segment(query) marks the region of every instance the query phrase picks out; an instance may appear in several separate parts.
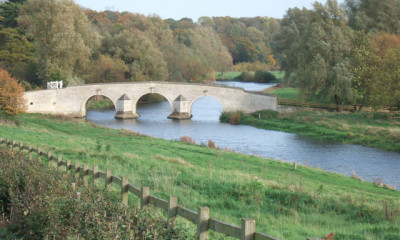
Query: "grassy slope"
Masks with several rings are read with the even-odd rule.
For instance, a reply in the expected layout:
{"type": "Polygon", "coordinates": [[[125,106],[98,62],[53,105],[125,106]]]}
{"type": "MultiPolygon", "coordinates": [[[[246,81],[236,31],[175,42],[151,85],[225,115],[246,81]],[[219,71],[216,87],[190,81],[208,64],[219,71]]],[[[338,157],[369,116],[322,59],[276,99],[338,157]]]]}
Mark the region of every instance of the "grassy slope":
{"type": "Polygon", "coordinates": [[[21,126],[0,125],[0,137],[12,139],[42,147],[73,161],[85,162],[91,166],[98,165],[102,171],[109,167],[115,175],[129,175],[129,181],[137,186],[145,185],[150,187],[153,194],[165,198],[170,194],[178,197],[181,204],[195,210],[197,206],[207,206],[211,208],[211,216],[224,221],[239,225],[241,217],[255,218],[258,230],[283,239],[304,239],[311,236],[321,236],[333,232],[341,239],[396,239],[400,234],[400,205],[399,200],[400,192],[378,188],[370,183],[365,183],[341,175],[301,166],[295,171],[291,164],[228,152],[215,150],[179,142],[141,136],[125,131],[120,131],[97,127],[83,121],[69,121],[37,115],[21,115],[21,126]],[[385,203],[390,207],[385,212],[385,203]]]}

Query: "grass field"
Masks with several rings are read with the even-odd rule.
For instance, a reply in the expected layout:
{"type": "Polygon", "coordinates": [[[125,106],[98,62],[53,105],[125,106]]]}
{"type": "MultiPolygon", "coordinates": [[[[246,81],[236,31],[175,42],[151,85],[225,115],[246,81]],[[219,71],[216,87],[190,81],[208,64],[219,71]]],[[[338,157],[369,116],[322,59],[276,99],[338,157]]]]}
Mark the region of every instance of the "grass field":
{"type": "Polygon", "coordinates": [[[295,88],[291,88],[290,87],[286,88],[279,88],[272,91],[268,91],[268,93],[274,94],[278,96],[278,98],[281,98],[295,100],[299,100],[308,102],[312,103],[321,104],[334,104],[334,99],[321,99],[314,96],[310,96],[306,98],[301,97],[300,92],[299,94],[299,89],[295,88]]]}
{"type": "MultiPolygon", "coordinates": [[[[306,239],[306,237],[323,236],[333,232],[338,239],[398,239],[400,235],[400,192],[377,187],[373,184],[360,181],[356,179],[303,166],[294,169],[292,164],[224,151],[217,150],[191,144],[148,137],[123,130],[114,130],[95,126],[88,122],[48,116],[24,114],[20,116],[19,126],[0,123],[0,137],[12,139],[28,144],[41,147],[46,151],[51,151],[65,159],[87,163],[91,166],[98,165],[100,170],[111,169],[114,175],[129,176],[129,182],[137,186],[145,185],[150,187],[152,194],[166,199],[169,194],[177,196],[181,205],[196,210],[198,206],[209,206],[211,217],[240,226],[241,217],[248,217],[256,220],[257,230],[284,239],[306,239]]],[[[212,239],[220,239],[212,234],[212,239]]]]}

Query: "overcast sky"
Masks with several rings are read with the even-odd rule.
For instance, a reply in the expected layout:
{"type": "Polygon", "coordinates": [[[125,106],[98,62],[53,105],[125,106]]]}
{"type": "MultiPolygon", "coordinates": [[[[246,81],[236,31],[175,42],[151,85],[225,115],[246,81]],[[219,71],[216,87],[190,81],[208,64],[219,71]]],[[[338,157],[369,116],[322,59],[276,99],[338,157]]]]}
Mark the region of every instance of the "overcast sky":
{"type": "MultiPolygon", "coordinates": [[[[75,0],[75,2],[84,7],[99,11],[107,10],[120,11],[127,11],[135,13],[140,13],[145,15],[156,14],[164,19],[171,18],[178,20],[184,17],[192,18],[195,22],[201,16],[207,16],[211,17],[216,16],[247,17],[254,17],[258,16],[269,17],[282,18],[288,8],[301,7],[312,8],[312,4],[316,0],[113,0],[75,0]]],[[[338,0],[339,4],[345,0],[338,0]]],[[[318,1],[325,3],[325,0],[318,1]]]]}

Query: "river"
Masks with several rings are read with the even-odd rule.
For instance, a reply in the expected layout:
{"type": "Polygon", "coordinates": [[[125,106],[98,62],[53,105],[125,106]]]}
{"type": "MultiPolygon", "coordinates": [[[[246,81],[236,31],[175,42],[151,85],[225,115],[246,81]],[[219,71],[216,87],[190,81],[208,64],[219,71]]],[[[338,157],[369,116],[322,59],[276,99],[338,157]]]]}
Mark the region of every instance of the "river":
{"type": "MultiPolygon", "coordinates": [[[[259,129],[249,126],[228,124],[218,122],[222,107],[218,101],[212,97],[202,97],[193,104],[192,110],[193,118],[189,120],[178,121],[166,119],[171,112],[171,108],[168,102],[145,104],[138,104],[137,111],[141,116],[138,120],[114,120],[115,111],[88,111],[86,118],[99,125],[117,129],[123,128],[151,136],[172,140],[177,140],[184,136],[189,136],[198,143],[206,143],[210,140],[214,141],[218,147],[231,149],[237,152],[298,163],[330,171],[348,175],[354,170],[358,176],[367,181],[381,180],[382,182],[400,187],[400,153],[387,151],[355,145],[341,144],[317,140],[293,134],[276,131],[259,129]]],[[[266,84],[231,82],[222,82],[223,85],[241,87],[250,91],[262,90],[274,84],[266,84]]]]}

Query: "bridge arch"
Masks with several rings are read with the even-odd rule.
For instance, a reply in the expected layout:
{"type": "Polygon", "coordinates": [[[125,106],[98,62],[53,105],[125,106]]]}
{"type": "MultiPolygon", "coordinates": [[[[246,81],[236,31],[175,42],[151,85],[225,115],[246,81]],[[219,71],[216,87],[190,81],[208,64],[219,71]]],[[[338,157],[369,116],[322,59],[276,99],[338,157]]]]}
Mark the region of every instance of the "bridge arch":
{"type": "Polygon", "coordinates": [[[109,96],[105,94],[92,94],[85,98],[83,102],[81,107],[81,111],[82,117],[85,117],[87,113],[87,106],[90,100],[98,96],[104,97],[106,98],[112,102],[114,107],[114,111],[118,110],[117,109],[117,105],[115,101],[109,96]]]}
{"type": "Polygon", "coordinates": [[[144,116],[146,113],[151,115],[154,114],[153,116],[162,114],[163,117],[167,118],[168,115],[173,111],[173,107],[171,101],[169,101],[167,97],[164,95],[154,92],[153,93],[149,92],[149,93],[140,94],[133,104],[134,113],[139,117],[144,116]],[[147,111],[151,108],[151,113],[147,111]],[[148,97],[147,99],[145,98],[148,97]]]}
{"type": "Polygon", "coordinates": [[[214,117],[209,114],[215,115],[213,114],[218,114],[217,118],[219,118],[220,115],[224,110],[223,102],[217,97],[216,97],[213,95],[203,95],[196,97],[190,104],[190,114],[193,115],[194,118],[198,118],[200,117],[195,115],[197,114],[193,112],[193,108],[196,103],[202,100],[206,101],[210,104],[206,104],[206,106],[210,106],[212,104],[217,103],[217,105],[212,107],[205,107],[208,109],[202,109],[204,110],[208,110],[209,115],[206,117],[209,119],[214,117]]]}
{"type": "Polygon", "coordinates": [[[173,101],[171,97],[170,97],[168,93],[165,93],[161,91],[155,91],[151,89],[152,90],[148,90],[140,92],[134,96],[134,97],[132,100],[132,109],[129,110],[137,117],[135,118],[140,117],[137,113],[137,106],[140,99],[145,96],[149,94],[154,94],[158,95],[162,97],[168,102],[172,113],[173,109],[173,101]]]}

